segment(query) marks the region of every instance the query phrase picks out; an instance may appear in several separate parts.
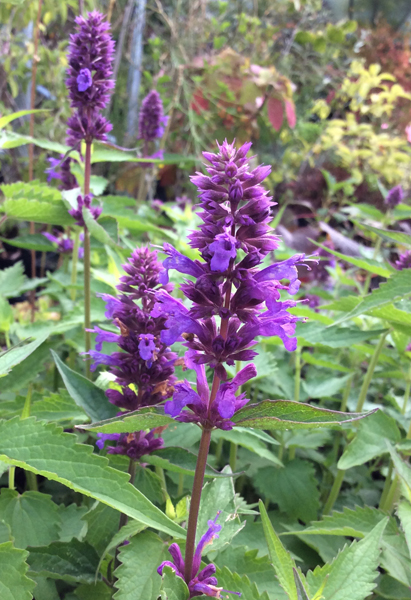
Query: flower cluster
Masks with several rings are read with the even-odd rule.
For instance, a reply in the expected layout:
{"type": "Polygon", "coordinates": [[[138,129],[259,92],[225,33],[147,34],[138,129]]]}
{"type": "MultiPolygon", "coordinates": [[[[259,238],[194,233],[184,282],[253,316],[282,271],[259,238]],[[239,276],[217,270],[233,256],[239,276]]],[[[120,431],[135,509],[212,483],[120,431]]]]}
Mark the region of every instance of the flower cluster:
{"type": "Polygon", "coordinates": [[[88,13],[86,18],[80,16],[76,18],[76,32],[70,36],[68,61],[69,65],[67,83],[71,104],[75,111],[74,115],[68,120],[67,143],[72,146],[76,146],[82,140],[90,142],[94,139],[105,141],[107,133],[113,128],[106,118],[101,115],[101,111],[107,106],[111,92],[114,87],[114,80],[111,79],[114,50],[114,43],[109,32],[110,26],[103,15],[96,11],[88,13]]]}
{"type": "Polygon", "coordinates": [[[166,412],[178,420],[196,422],[207,428],[231,429],[233,424],[230,420],[234,413],[248,401],[243,394],[236,396],[237,389],[257,374],[254,365],[248,365],[239,372],[233,380],[227,381],[226,365],[234,365],[235,361],[249,361],[255,357],[256,336],[279,336],[288,351],[296,349],[296,340],[293,336],[298,318],[289,313],[288,309],[296,305],[295,301],[282,299],[282,290],[294,295],[299,289],[297,266],[302,263],[305,255],[301,254],[261,269],[261,264],[266,256],[278,247],[279,239],[273,235],[269,225],[272,202],[266,190],[260,185],[270,172],[270,167],[262,166],[250,170],[246,156],[251,144],[247,143],[238,149],[225,141],[219,148],[219,154],[203,153],[209,163],[208,176],[198,174],[191,179],[199,189],[202,225],[189,236],[191,246],[198,249],[203,260],[192,260],[181,254],[169,244],[163,245],[167,257],[164,262],[165,272],[161,277],[161,283],[167,283],[169,268],[193,277],[194,281],[188,280],[181,286],[182,292],[191,302],[191,309],[162,291],[158,292],[153,316],[167,315],[166,329],[161,334],[161,340],[169,346],[183,336],[184,343],[189,350],[186,355],[186,365],[194,369],[197,376],[197,392],[193,391],[187,381],[177,385],[173,399],[165,405],[166,412]],[[210,395],[205,374],[205,365],[212,367],[217,380],[210,395]]]}
{"type": "Polygon", "coordinates": [[[387,195],[384,202],[388,208],[392,209],[403,201],[404,197],[404,193],[403,189],[401,185],[398,185],[388,191],[387,195]]]}
{"type": "MultiPolygon", "coordinates": [[[[64,235],[65,234],[56,236],[48,232],[43,232],[43,236],[44,236],[51,242],[56,244],[58,252],[62,254],[69,254],[73,252],[74,243],[71,239],[64,235]]],[[[82,259],[84,255],[84,249],[79,246],[78,253],[78,258],[82,259]]],[[[79,237],[80,241],[84,241],[84,235],[82,232],[79,237]]]]}
{"type": "MultiPolygon", "coordinates": [[[[127,274],[120,279],[120,283],[117,287],[121,293],[117,298],[106,294],[101,295],[106,303],[106,317],[112,320],[114,325],[119,329],[119,334],[96,327],[92,330],[96,333],[96,350],[89,351],[89,355],[94,361],[93,369],[100,364],[108,365],[116,378],[117,389],[109,389],[105,393],[112,404],[126,411],[133,411],[139,408],[154,405],[168,398],[172,395],[175,378],[173,374],[177,357],[160,338],[166,320],[165,316],[155,317],[151,316],[155,301],[155,293],[161,291],[167,294],[172,287],[168,285],[160,285],[159,280],[163,268],[157,260],[157,254],[146,247],[135,249],[124,268],[127,274]],[[121,351],[107,355],[101,352],[103,342],[117,343],[121,351]]],[[[98,445],[102,448],[105,440],[116,440],[116,447],[109,447],[109,452],[125,454],[135,459],[162,446],[162,439],[155,436],[156,431],[147,433],[141,432],[122,434],[100,434],[98,445]]]]}
{"type": "Polygon", "coordinates": [[[59,188],[61,190],[70,190],[79,186],[76,177],[71,173],[71,169],[70,167],[72,160],[70,157],[64,159],[64,155],[62,153],[59,159],[55,158],[48,158],[48,162],[50,163],[50,167],[46,169],[47,177],[47,182],[50,182],[53,178],[61,181],[59,188]]]}
{"type": "MultiPolygon", "coordinates": [[[[219,537],[218,534],[221,530],[221,525],[217,525],[217,520],[221,513],[219,510],[215,519],[208,521],[208,530],[201,538],[194,555],[191,578],[188,584],[188,588],[190,593],[190,598],[203,595],[211,597],[221,598],[221,592],[228,593],[233,593],[241,597],[241,593],[235,592],[230,592],[217,586],[217,580],[215,576],[216,568],[214,564],[210,563],[200,571],[201,560],[202,554],[206,545],[211,544],[213,540],[219,537]]],[[[172,557],[173,561],[164,561],[157,569],[158,573],[162,575],[164,567],[169,567],[173,569],[178,576],[184,579],[185,563],[178,545],[173,543],[168,550],[172,557]]]]}
{"type": "Polygon", "coordinates": [[[411,268],[411,250],[407,250],[402,254],[400,254],[398,260],[395,262],[395,266],[397,270],[401,270],[411,268]]]}
{"type": "Polygon", "coordinates": [[[77,198],[77,207],[73,208],[68,211],[71,216],[75,219],[77,225],[81,227],[85,227],[85,224],[83,216],[83,208],[89,209],[91,214],[94,219],[98,219],[103,209],[99,206],[92,206],[92,195],[90,194],[83,195],[85,196],[79,195],[77,198]]]}

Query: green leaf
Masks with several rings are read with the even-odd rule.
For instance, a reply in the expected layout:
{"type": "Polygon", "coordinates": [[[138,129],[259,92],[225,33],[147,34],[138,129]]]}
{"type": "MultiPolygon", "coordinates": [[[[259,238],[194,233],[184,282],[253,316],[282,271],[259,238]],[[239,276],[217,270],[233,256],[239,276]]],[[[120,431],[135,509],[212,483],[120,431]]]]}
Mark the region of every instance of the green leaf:
{"type": "Polygon", "coordinates": [[[293,569],[295,568],[295,562],[282,544],[273,527],[269,518],[266,510],[262,501],[260,499],[259,506],[265,536],[272,564],[275,572],[280,584],[289,597],[289,600],[298,600],[294,579],[293,569]]]}
{"type": "Polygon", "coordinates": [[[23,197],[18,199],[6,199],[3,206],[8,217],[19,220],[58,225],[63,226],[74,225],[75,221],[69,214],[63,202],[58,203],[44,202],[36,200],[30,200],[23,197]]]}
{"type": "Polygon", "coordinates": [[[99,555],[100,557],[114,535],[118,532],[119,520],[120,517],[117,511],[109,506],[99,502],[95,502],[91,508],[86,514],[83,519],[87,526],[87,532],[84,539],[94,547],[99,555]]]}
{"type": "Polygon", "coordinates": [[[25,280],[24,269],[22,261],[19,261],[12,266],[4,269],[0,271],[0,295],[4,297],[10,297],[17,296],[18,289],[23,285],[25,280]]]}
{"type": "Polygon", "coordinates": [[[409,499],[411,500],[411,468],[403,461],[401,459],[397,452],[394,449],[389,442],[386,442],[388,448],[396,470],[399,476],[406,488],[408,492],[409,499]]]}
{"type": "MultiPolygon", "coordinates": [[[[43,149],[54,151],[61,154],[66,154],[70,148],[62,144],[46,139],[35,138],[12,131],[2,131],[0,134],[0,148],[8,149],[18,147],[24,145],[31,144],[31,143],[43,149]]],[[[71,156],[73,157],[78,156],[78,153],[72,151],[71,156]]],[[[15,2],[18,0],[12,0],[15,2]]]]}
{"type": "Polygon", "coordinates": [[[164,414],[164,407],[144,407],[144,408],[128,413],[124,417],[120,416],[115,417],[101,421],[95,422],[89,425],[85,425],[81,427],[82,429],[104,433],[125,433],[159,427],[175,423],[174,419],[164,414]]]}
{"type": "Polygon", "coordinates": [[[44,546],[59,539],[60,525],[60,519],[57,505],[51,500],[51,496],[33,491],[24,492],[21,496],[17,491],[6,488],[2,488],[0,499],[0,519],[9,525],[14,541],[15,547],[24,549],[28,546],[44,546]]]}
{"type": "Polygon", "coordinates": [[[401,440],[401,434],[395,420],[379,410],[366,419],[360,422],[358,428],[356,436],[353,440],[345,449],[338,463],[338,468],[342,470],[346,470],[364,463],[380,455],[389,452],[384,439],[387,439],[395,443],[401,440]]]}
{"type": "Polygon", "coordinates": [[[94,548],[85,542],[81,542],[75,538],[68,543],[62,542],[55,542],[46,547],[30,548],[30,554],[28,558],[28,562],[31,572],[53,579],[61,579],[68,582],[94,583],[96,570],[99,558],[94,548]]]}
{"type": "MultiPolygon", "coordinates": [[[[235,495],[234,482],[232,477],[219,478],[207,483],[203,489],[196,532],[197,544],[200,540],[201,536],[205,534],[208,529],[208,521],[216,518],[217,511],[221,511],[217,522],[223,526],[218,539],[213,540],[215,541],[204,549],[204,554],[209,555],[213,555],[218,551],[231,542],[234,536],[238,534],[244,526],[246,522],[241,522],[238,513],[240,505],[240,499],[235,495]]],[[[231,467],[227,466],[223,469],[222,473],[226,475],[232,475],[231,467]]]]}
{"type": "MultiPolygon", "coordinates": [[[[23,117],[27,115],[45,112],[50,112],[46,109],[30,109],[28,110],[23,110],[16,112],[9,115],[6,115],[0,118],[0,129],[2,129],[11,122],[19,118],[23,117]]],[[[5,3],[13,4],[13,2],[9,2],[9,0],[5,3]]],[[[19,1],[15,4],[20,4],[23,0],[19,1]]]]}
{"type": "Polygon", "coordinates": [[[398,507],[397,513],[401,523],[402,528],[404,532],[408,548],[411,556],[411,504],[405,501],[401,501],[398,507]]]}
{"type": "Polygon", "coordinates": [[[294,519],[300,519],[306,523],[317,518],[319,507],[319,492],[314,468],[311,462],[298,459],[294,459],[286,464],[284,468],[274,469],[270,467],[260,468],[254,477],[254,482],[258,491],[271,501],[278,504],[280,510],[294,519]]]}
{"type": "Polygon", "coordinates": [[[34,401],[31,408],[31,416],[37,417],[38,420],[53,421],[57,421],[83,422],[86,417],[85,412],[79,407],[76,404],[65,390],[60,390],[59,393],[53,393],[45,397],[38,401],[34,401]]]}
{"type": "Polygon", "coordinates": [[[331,249],[317,242],[313,241],[315,244],[327,252],[346,262],[364,270],[383,277],[389,278],[391,274],[394,270],[394,268],[389,268],[385,266],[379,262],[371,259],[363,258],[359,258],[346,255],[331,249]]]}
{"type": "MultiPolygon", "coordinates": [[[[34,350],[28,348],[31,344],[24,346],[27,351],[27,356],[12,368],[12,372],[2,378],[1,385],[2,392],[11,391],[15,391],[23,388],[34,380],[36,376],[42,369],[45,361],[49,359],[50,355],[50,349],[54,343],[46,340],[47,336],[53,333],[51,330],[44,332],[32,342],[34,350]]],[[[18,347],[22,349],[20,343],[16,348],[16,354],[20,355],[17,351],[18,347]]],[[[1,364],[2,356],[0,356],[0,374],[1,372],[1,364]]]]}
{"type": "Polygon", "coordinates": [[[84,519],[85,514],[88,512],[88,507],[84,505],[78,506],[74,503],[68,506],[61,505],[58,507],[60,520],[60,524],[59,541],[66,542],[70,542],[74,537],[82,541],[87,532],[87,524],[84,519]]]}
{"type": "Polygon", "coordinates": [[[8,421],[0,421],[0,460],[20,467],[61,483],[74,490],[97,499],[106,504],[151,527],[179,537],[185,537],[185,531],[179,526],[169,519],[142,494],[128,482],[129,476],[108,466],[106,458],[93,454],[92,446],[76,444],[76,435],[61,432],[61,428],[30,418],[23,420],[14,418],[8,421]]]}
{"type": "Polygon", "coordinates": [[[104,392],[88,379],[66,366],[54,351],[51,351],[55,362],[58,369],[69,394],[76,404],[83,409],[92,421],[98,421],[109,418],[116,414],[118,409],[109,402],[104,392]]]}
{"type": "Polygon", "coordinates": [[[50,186],[46,183],[42,182],[39,180],[32,180],[34,181],[26,182],[18,181],[13,183],[1,185],[1,189],[6,199],[24,199],[28,201],[35,200],[60,204],[62,200],[61,192],[56,188],[50,186]]]}
{"type": "Polygon", "coordinates": [[[395,272],[387,282],[383,283],[374,291],[363,299],[356,303],[355,308],[338,320],[335,324],[335,326],[347,320],[352,319],[373,309],[382,307],[391,304],[397,300],[400,300],[407,296],[411,295],[411,272],[408,268],[403,270],[395,272]]]}
{"type": "Polygon", "coordinates": [[[91,213],[88,209],[83,209],[83,217],[89,231],[92,236],[103,244],[113,248],[117,248],[118,244],[113,240],[105,229],[94,218],[91,213]]]}
{"type": "MultiPolygon", "coordinates": [[[[283,466],[281,462],[275,454],[271,452],[258,436],[258,431],[249,430],[237,427],[229,431],[217,430],[212,432],[212,440],[215,441],[223,439],[239,445],[260,456],[279,466],[283,466]]],[[[266,437],[262,438],[266,441],[267,437],[270,444],[278,444],[278,441],[264,433],[266,437]]]]}
{"type": "Polygon", "coordinates": [[[96,145],[96,149],[93,151],[91,159],[92,164],[100,162],[129,162],[161,164],[193,163],[197,162],[197,158],[193,156],[189,156],[176,154],[166,153],[162,159],[154,159],[150,158],[136,157],[135,151],[125,151],[108,146],[104,147],[96,145]]]}
{"type": "Polygon", "coordinates": [[[369,230],[375,233],[384,239],[395,242],[405,245],[411,245],[411,236],[403,232],[383,229],[380,229],[367,224],[363,226],[365,230],[369,230]]]}
{"type": "Polygon", "coordinates": [[[409,600],[410,595],[409,586],[405,586],[394,579],[388,575],[383,575],[379,581],[377,589],[375,591],[379,598],[381,597],[387,600],[409,600]]]}
{"type": "Polygon", "coordinates": [[[161,538],[152,532],[147,531],[134,536],[131,540],[129,544],[120,547],[119,559],[122,564],[116,569],[115,574],[117,579],[116,586],[118,590],[114,595],[115,600],[156,600],[159,594],[162,581],[157,572],[158,566],[168,557],[167,546],[161,538]]]}
{"type": "Polygon", "coordinates": [[[378,569],[382,535],[389,519],[386,517],[360,542],[355,541],[341,552],[333,562],[308,572],[306,577],[310,595],[314,595],[326,580],[323,593],[324,597],[331,600],[363,600],[369,596],[376,585],[374,582],[378,574],[378,569]]]}
{"type": "Polygon", "coordinates": [[[30,250],[56,252],[55,247],[46,237],[41,234],[25,234],[27,235],[15,237],[11,239],[5,238],[0,237],[1,241],[6,243],[11,246],[30,250]]]}
{"type": "Polygon", "coordinates": [[[345,348],[365,341],[374,338],[379,337],[384,333],[383,329],[364,331],[358,328],[349,327],[327,326],[313,321],[308,323],[298,323],[296,331],[298,337],[304,341],[307,346],[319,344],[333,348],[345,348]]]}
{"type": "Polygon", "coordinates": [[[170,567],[166,566],[163,571],[161,583],[161,600],[188,600],[190,595],[188,588],[185,582],[181,577],[177,576],[174,570],[170,567]]]}
{"type": "Polygon", "coordinates": [[[257,404],[252,404],[246,406],[236,413],[232,420],[243,427],[253,427],[266,430],[275,429],[281,430],[292,429],[304,429],[320,427],[337,427],[345,423],[349,423],[373,414],[377,409],[368,413],[344,413],[316,407],[306,404],[292,401],[280,400],[265,400],[257,404]]]}
{"type": "MultiPolygon", "coordinates": [[[[183,448],[168,446],[168,447],[157,450],[148,455],[144,455],[141,459],[142,463],[147,463],[174,472],[183,474],[194,475],[197,461],[197,455],[183,448]]],[[[205,472],[205,477],[221,477],[225,475],[208,466],[207,464],[205,472]]]]}
{"type": "Polygon", "coordinates": [[[76,588],[75,593],[79,600],[111,600],[112,596],[112,589],[105,584],[105,583],[100,581],[92,584],[82,584],[76,588]]]}
{"type": "Polygon", "coordinates": [[[122,526],[120,530],[116,532],[106,547],[101,555],[97,571],[99,571],[102,563],[106,554],[107,554],[119,546],[120,546],[126,541],[130,541],[130,539],[143,531],[146,527],[142,524],[134,520],[130,520],[126,525],[122,526]]]}
{"type": "Polygon", "coordinates": [[[7,374],[11,369],[23,361],[35,351],[44,342],[48,335],[44,335],[31,342],[24,345],[23,342],[12,348],[6,351],[0,355],[0,376],[7,374]]]}
{"type": "Polygon", "coordinates": [[[255,583],[260,594],[266,592],[271,600],[289,600],[285,592],[273,575],[273,567],[270,560],[267,555],[263,556],[258,556],[259,551],[257,549],[249,550],[244,546],[236,547],[230,545],[220,553],[213,560],[214,564],[221,569],[225,566],[232,572],[247,576],[251,582],[255,583]]]}
{"type": "Polygon", "coordinates": [[[297,594],[297,600],[310,600],[304,586],[303,581],[302,581],[299,573],[296,568],[293,568],[293,571],[295,582],[297,594]]]}
{"type": "Polygon", "coordinates": [[[23,550],[14,548],[11,542],[0,544],[0,596],[2,600],[31,600],[33,591],[35,586],[35,582],[27,577],[28,566],[26,560],[29,553],[23,550]]]}

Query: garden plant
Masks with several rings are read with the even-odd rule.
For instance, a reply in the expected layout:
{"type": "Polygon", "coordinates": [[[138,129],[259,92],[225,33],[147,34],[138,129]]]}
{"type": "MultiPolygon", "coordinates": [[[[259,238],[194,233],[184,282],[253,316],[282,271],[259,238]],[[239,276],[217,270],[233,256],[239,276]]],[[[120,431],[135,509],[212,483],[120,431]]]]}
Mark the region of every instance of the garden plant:
{"type": "Polygon", "coordinates": [[[394,11],[382,0],[375,12],[364,2],[339,3],[316,0],[205,1],[171,0],[0,0],[0,600],[184,600],[207,597],[250,600],[410,600],[411,584],[411,50],[404,5],[394,11]]]}

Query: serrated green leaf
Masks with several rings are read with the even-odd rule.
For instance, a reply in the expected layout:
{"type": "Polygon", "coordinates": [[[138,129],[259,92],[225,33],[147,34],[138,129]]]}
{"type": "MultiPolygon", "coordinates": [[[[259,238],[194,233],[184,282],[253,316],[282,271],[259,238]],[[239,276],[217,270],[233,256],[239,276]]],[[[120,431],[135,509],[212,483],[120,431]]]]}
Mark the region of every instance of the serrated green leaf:
{"type": "Polygon", "coordinates": [[[33,591],[35,587],[35,582],[27,577],[28,564],[25,562],[29,553],[23,550],[14,548],[11,542],[0,544],[0,596],[2,600],[31,600],[33,591]]]}
{"type": "Polygon", "coordinates": [[[140,533],[147,527],[135,520],[131,520],[118,531],[117,531],[108,544],[101,555],[97,571],[99,572],[102,563],[104,559],[106,554],[107,554],[119,546],[120,546],[126,541],[130,541],[131,538],[140,533]]]}
{"type": "Polygon", "coordinates": [[[24,284],[25,279],[23,263],[20,261],[11,266],[0,271],[0,295],[4,297],[10,297],[17,296],[19,288],[24,284]]]}
{"type": "Polygon", "coordinates": [[[334,362],[321,359],[312,354],[308,352],[304,352],[300,355],[302,359],[305,363],[330,369],[335,370],[346,373],[352,373],[352,369],[345,367],[334,362]]]}
{"type": "Polygon", "coordinates": [[[107,433],[125,433],[159,427],[166,425],[175,423],[174,419],[164,414],[164,407],[144,407],[144,408],[128,413],[124,417],[120,416],[114,417],[103,421],[99,421],[89,425],[84,425],[82,429],[107,433]]]}
{"type": "MultiPolygon", "coordinates": [[[[17,119],[25,116],[31,114],[41,113],[49,111],[46,109],[26,109],[28,110],[23,110],[6,115],[0,118],[0,129],[2,129],[11,122],[17,119]]],[[[15,4],[19,4],[24,0],[20,0],[16,2],[11,2],[7,1],[6,3],[15,4]]]]}
{"type": "Polygon", "coordinates": [[[114,595],[115,600],[156,600],[159,594],[162,581],[157,572],[158,566],[168,557],[167,546],[161,538],[153,533],[147,531],[132,537],[129,544],[120,547],[119,558],[121,565],[116,569],[115,574],[117,579],[116,586],[118,590],[114,595]]]}
{"type": "MultiPolygon", "coordinates": [[[[47,340],[47,337],[53,333],[51,330],[44,332],[32,342],[34,349],[29,351],[28,345],[23,347],[27,349],[28,354],[12,368],[11,372],[1,379],[1,389],[2,393],[19,390],[23,388],[34,380],[36,376],[42,369],[45,361],[49,359],[50,355],[50,348],[57,343],[47,340]]],[[[22,346],[15,346],[16,352],[22,346]]],[[[1,372],[1,362],[2,356],[0,356],[0,374],[1,372]]],[[[19,356],[21,355],[17,352],[19,356]]]]}
{"type": "Polygon", "coordinates": [[[11,246],[20,248],[25,249],[39,251],[48,251],[52,252],[55,251],[55,246],[44,236],[40,234],[25,234],[27,235],[15,237],[11,239],[5,238],[0,237],[0,241],[4,242],[11,246]]]}
{"type": "Polygon", "coordinates": [[[16,199],[6,199],[3,206],[7,216],[17,220],[30,221],[37,223],[42,223],[66,226],[75,224],[74,220],[69,214],[63,202],[58,203],[44,202],[22,198],[16,199]]]}
{"type": "Polygon", "coordinates": [[[21,496],[17,491],[6,488],[3,488],[0,497],[0,520],[9,525],[14,541],[15,547],[24,549],[30,546],[45,546],[59,539],[60,525],[60,519],[57,505],[51,500],[51,496],[33,491],[24,492],[21,496]]]}
{"type": "Polygon", "coordinates": [[[9,463],[60,482],[74,490],[97,499],[104,503],[153,528],[181,537],[185,537],[185,531],[179,526],[169,519],[142,494],[128,482],[129,476],[108,466],[107,459],[94,454],[91,446],[77,444],[74,434],[63,433],[61,429],[52,424],[37,421],[33,418],[22,420],[14,418],[8,421],[0,421],[0,459],[9,463]]]}
{"type": "Polygon", "coordinates": [[[68,506],[61,505],[58,507],[59,513],[60,524],[59,541],[68,542],[75,538],[82,541],[87,532],[87,524],[83,518],[87,514],[88,510],[87,506],[78,506],[74,503],[68,506]]]}
{"type": "Polygon", "coordinates": [[[273,527],[263,503],[260,499],[259,506],[263,527],[264,533],[273,567],[279,582],[282,587],[287,594],[290,600],[298,600],[294,579],[293,569],[295,568],[295,562],[282,544],[273,527]]]}
{"type": "MultiPolygon", "coordinates": [[[[278,466],[282,466],[282,463],[274,453],[268,449],[266,445],[255,435],[256,431],[244,429],[240,427],[237,427],[229,431],[217,430],[212,433],[212,440],[217,441],[215,440],[223,439],[239,445],[245,448],[261,457],[266,459],[278,466]]],[[[269,439],[269,443],[279,444],[274,438],[269,439]]]]}
{"type": "Polygon", "coordinates": [[[30,553],[28,558],[28,562],[31,572],[53,579],[61,579],[68,582],[94,583],[95,579],[95,574],[99,559],[98,555],[93,547],[85,542],[81,542],[75,538],[69,542],[54,542],[48,546],[44,547],[30,548],[30,553]]]}
{"type": "Polygon", "coordinates": [[[278,504],[280,510],[294,519],[300,519],[306,523],[316,518],[319,510],[319,492],[313,464],[306,461],[298,459],[294,459],[286,464],[283,468],[273,469],[269,467],[260,468],[254,477],[254,482],[258,491],[271,501],[278,504]]]}
{"type": "Polygon", "coordinates": [[[299,573],[296,568],[293,568],[293,571],[296,589],[297,595],[297,600],[310,600],[304,586],[303,582],[299,573]]]}
{"type": "Polygon", "coordinates": [[[82,584],[76,588],[75,593],[76,597],[80,600],[111,600],[112,596],[112,589],[105,583],[100,581],[92,584],[82,584]]]}
{"type": "Polygon", "coordinates": [[[388,452],[385,440],[387,439],[394,443],[400,441],[401,437],[400,431],[394,419],[388,416],[382,411],[378,411],[359,423],[357,433],[354,439],[345,449],[337,465],[339,469],[346,470],[364,463],[380,455],[388,452]]]}
{"type": "Polygon", "coordinates": [[[118,409],[109,402],[104,392],[88,379],[66,366],[54,351],[51,351],[53,358],[63,380],[69,394],[76,404],[85,411],[92,421],[98,421],[109,418],[116,414],[118,409]]]}
{"type": "Polygon", "coordinates": [[[381,597],[387,600],[409,600],[410,595],[408,586],[405,586],[394,579],[388,575],[383,575],[379,581],[377,589],[375,591],[379,598],[381,597]]]}
{"type": "Polygon", "coordinates": [[[371,259],[363,258],[359,258],[346,255],[331,249],[317,242],[313,241],[315,244],[327,252],[346,262],[366,271],[370,272],[377,275],[388,278],[394,270],[393,268],[389,268],[385,266],[377,261],[371,259]]]}
{"type": "Polygon", "coordinates": [[[296,333],[298,337],[305,341],[306,345],[314,345],[318,344],[334,348],[345,348],[380,336],[385,332],[382,329],[376,330],[363,331],[358,328],[331,326],[327,326],[320,323],[310,322],[308,323],[297,323],[296,333]]]}
{"type": "MultiPolygon", "coordinates": [[[[31,342],[24,345],[23,342],[1,354],[0,357],[0,376],[6,374],[14,367],[25,360],[28,357],[44,342],[48,335],[43,335],[31,342]]],[[[2,388],[4,390],[3,385],[2,388]]]]}
{"type": "Polygon", "coordinates": [[[368,225],[363,225],[364,229],[369,230],[375,233],[384,239],[406,245],[411,245],[411,236],[403,232],[383,229],[380,229],[367,224],[368,225]]]}
{"type": "MultiPolygon", "coordinates": [[[[65,154],[71,149],[63,144],[46,139],[36,138],[11,131],[2,131],[0,134],[0,148],[9,149],[29,144],[33,144],[43,149],[53,151],[61,154],[65,154]]],[[[72,157],[78,156],[77,152],[71,152],[72,157]]]]}
{"type": "Polygon", "coordinates": [[[163,571],[160,594],[161,600],[188,600],[190,595],[188,588],[184,580],[176,574],[174,570],[166,565],[163,571]]]}
{"type": "Polygon", "coordinates": [[[89,231],[92,236],[103,244],[113,248],[117,248],[118,244],[112,239],[107,231],[93,217],[88,209],[83,209],[83,217],[89,231]]]}
{"type": "Polygon", "coordinates": [[[25,199],[28,201],[32,200],[45,201],[55,203],[60,203],[62,198],[61,193],[58,189],[50,186],[46,183],[42,182],[39,180],[33,180],[29,182],[18,181],[13,183],[1,185],[1,189],[6,199],[25,199]]]}
{"type": "Polygon", "coordinates": [[[386,441],[387,447],[388,448],[396,470],[406,489],[408,493],[408,499],[411,503],[411,468],[402,460],[398,454],[394,449],[389,442],[386,441]]]}
{"type": "Polygon", "coordinates": [[[251,582],[255,583],[260,594],[266,592],[271,600],[289,600],[287,595],[274,576],[271,562],[267,555],[263,556],[258,556],[258,550],[247,550],[246,546],[234,547],[230,545],[220,553],[213,560],[214,564],[221,569],[226,566],[232,573],[240,573],[247,576],[251,582]]]}
{"type": "Polygon", "coordinates": [[[34,401],[31,408],[31,416],[33,416],[40,420],[51,421],[69,421],[82,422],[86,417],[86,413],[76,404],[65,390],[60,390],[59,393],[53,393],[45,397],[38,401],[34,401]]]}
{"type": "MultiPolygon", "coordinates": [[[[169,447],[162,448],[142,457],[142,462],[154,465],[170,471],[182,474],[194,475],[197,461],[197,455],[185,449],[177,447],[169,447]]],[[[205,472],[205,477],[221,477],[225,475],[208,466],[207,464],[205,472]]]]}
{"type": "Polygon", "coordinates": [[[382,535],[387,524],[389,517],[385,517],[360,543],[355,541],[341,552],[332,563],[325,565],[307,573],[306,579],[310,594],[314,595],[323,584],[326,578],[323,595],[329,600],[363,600],[368,597],[376,585],[374,582],[378,574],[378,569],[382,535]]]}
{"type": "Polygon", "coordinates": [[[402,299],[407,296],[411,295],[411,272],[408,268],[401,271],[396,271],[387,282],[381,284],[379,288],[375,290],[357,303],[357,305],[346,315],[336,321],[335,326],[347,320],[352,319],[373,309],[392,304],[394,301],[402,299]]]}
{"type": "Polygon", "coordinates": [[[276,429],[280,430],[291,429],[303,429],[321,427],[337,427],[344,423],[352,422],[372,414],[375,410],[368,413],[345,413],[319,408],[306,404],[292,401],[280,400],[265,400],[257,404],[248,405],[236,413],[232,420],[243,427],[254,427],[260,429],[276,429]]]}
{"type": "Polygon", "coordinates": [[[83,518],[84,521],[87,525],[87,532],[84,539],[96,549],[100,557],[105,548],[118,530],[120,516],[117,511],[107,505],[100,502],[95,502],[91,508],[83,518]]]}
{"type": "MultiPolygon", "coordinates": [[[[209,527],[207,522],[216,518],[217,511],[221,511],[217,521],[222,527],[218,539],[214,539],[212,544],[205,547],[204,554],[208,556],[214,555],[225,546],[243,529],[245,522],[241,522],[238,513],[240,501],[236,496],[232,477],[219,478],[207,483],[203,488],[196,533],[197,543],[199,543],[201,536],[205,534],[209,527]]],[[[226,475],[232,475],[231,467],[227,466],[223,469],[222,473],[226,475]]]]}

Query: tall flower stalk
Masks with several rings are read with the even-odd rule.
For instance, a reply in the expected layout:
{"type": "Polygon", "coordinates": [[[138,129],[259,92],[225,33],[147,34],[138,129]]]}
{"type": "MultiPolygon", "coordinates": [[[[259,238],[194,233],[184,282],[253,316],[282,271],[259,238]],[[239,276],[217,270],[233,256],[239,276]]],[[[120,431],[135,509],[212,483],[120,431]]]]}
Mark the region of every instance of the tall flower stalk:
{"type": "MultiPolygon", "coordinates": [[[[272,203],[267,191],[260,185],[270,172],[270,167],[260,166],[251,170],[247,161],[247,154],[252,144],[247,143],[239,148],[224,141],[217,154],[205,152],[204,156],[208,163],[208,175],[198,174],[191,179],[199,190],[202,225],[189,236],[191,246],[199,250],[202,260],[191,260],[181,254],[168,244],[163,245],[167,257],[163,263],[166,270],[159,280],[165,285],[168,281],[168,270],[173,269],[195,278],[181,285],[181,291],[191,303],[190,308],[164,291],[156,292],[157,302],[152,313],[153,317],[166,316],[165,328],[161,333],[161,340],[168,345],[181,340],[187,348],[185,359],[186,367],[196,372],[196,391],[187,380],[176,384],[172,399],[165,402],[165,412],[179,421],[198,423],[202,431],[192,493],[188,523],[185,560],[175,545],[169,549],[175,562],[166,564],[173,567],[178,576],[184,577],[192,597],[204,593],[209,596],[220,597],[221,591],[212,577],[212,583],[207,582],[203,572],[199,573],[202,539],[196,551],[196,531],[204,477],[212,430],[216,428],[230,430],[234,425],[233,418],[236,412],[249,401],[243,393],[236,394],[244,384],[256,375],[255,364],[247,364],[229,381],[226,365],[234,366],[237,361],[251,361],[256,355],[254,348],[257,336],[278,336],[288,351],[296,350],[296,340],[293,336],[298,318],[288,313],[288,309],[295,306],[296,302],[282,297],[283,291],[294,295],[299,288],[297,265],[302,263],[304,255],[300,254],[282,262],[262,268],[262,263],[266,256],[278,247],[279,240],[269,226],[272,203]],[[206,364],[213,369],[214,374],[210,390],[206,378],[206,364]]],[[[206,576],[216,571],[210,564],[206,576]]]]}
{"type": "MultiPolygon", "coordinates": [[[[90,234],[82,216],[84,208],[91,208],[90,184],[91,168],[91,148],[94,140],[106,141],[108,133],[113,127],[101,113],[108,103],[115,82],[111,79],[114,48],[114,43],[109,32],[110,24],[104,20],[104,16],[96,11],[92,11],[85,18],[81,16],[76,18],[76,32],[70,36],[68,63],[69,63],[67,83],[73,114],[68,121],[67,142],[70,146],[78,147],[85,142],[84,175],[84,197],[79,196],[77,208],[70,211],[73,216],[80,216],[79,220],[84,230],[84,306],[85,350],[89,351],[91,347],[91,339],[89,330],[91,325],[90,282],[90,234]]],[[[87,376],[90,376],[90,366],[88,361],[86,367],[87,376]]]]}

